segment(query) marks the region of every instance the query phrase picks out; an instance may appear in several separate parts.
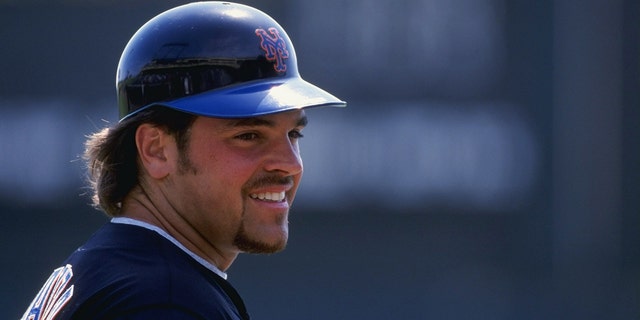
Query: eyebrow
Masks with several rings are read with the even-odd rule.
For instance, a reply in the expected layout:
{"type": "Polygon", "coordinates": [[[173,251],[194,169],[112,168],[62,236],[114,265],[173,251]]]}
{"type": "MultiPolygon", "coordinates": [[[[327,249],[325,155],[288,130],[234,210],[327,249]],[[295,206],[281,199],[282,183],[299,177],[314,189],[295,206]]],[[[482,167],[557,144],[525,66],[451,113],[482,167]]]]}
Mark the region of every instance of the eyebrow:
{"type": "MultiPolygon", "coordinates": [[[[259,117],[252,117],[250,118],[242,118],[231,122],[227,127],[231,128],[238,127],[259,127],[257,126],[273,127],[276,125],[274,121],[265,118],[259,117]]],[[[306,115],[302,115],[296,124],[296,126],[306,126],[308,123],[308,119],[306,115]]]]}

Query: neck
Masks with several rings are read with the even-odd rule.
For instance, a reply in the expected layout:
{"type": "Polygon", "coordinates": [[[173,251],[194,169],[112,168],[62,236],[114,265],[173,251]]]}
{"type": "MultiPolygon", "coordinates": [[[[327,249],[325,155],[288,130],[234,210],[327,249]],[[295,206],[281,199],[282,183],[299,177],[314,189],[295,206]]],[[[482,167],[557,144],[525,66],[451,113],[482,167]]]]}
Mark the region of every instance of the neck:
{"type": "Polygon", "coordinates": [[[164,207],[153,201],[151,196],[140,187],[135,187],[127,196],[123,202],[121,214],[120,216],[145,222],[161,229],[174,238],[186,248],[224,272],[229,268],[239,253],[237,250],[229,250],[225,251],[221,250],[201,236],[196,230],[177,214],[168,214],[168,210],[163,210],[164,207]]]}

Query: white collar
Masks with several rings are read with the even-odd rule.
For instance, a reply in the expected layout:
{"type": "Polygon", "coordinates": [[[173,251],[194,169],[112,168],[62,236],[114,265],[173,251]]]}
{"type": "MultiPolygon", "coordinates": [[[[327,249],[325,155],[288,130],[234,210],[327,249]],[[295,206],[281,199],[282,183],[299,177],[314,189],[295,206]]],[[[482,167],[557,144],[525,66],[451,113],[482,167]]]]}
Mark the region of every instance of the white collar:
{"type": "Polygon", "coordinates": [[[202,265],[226,280],[228,275],[215,266],[188,249],[177,240],[162,229],[156,226],[139,220],[123,217],[117,217],[111,219],[111,223],[115,223],[131,225],[142,227],[156,232],[171,242],[186,253],[193,258],[202,265]]]}

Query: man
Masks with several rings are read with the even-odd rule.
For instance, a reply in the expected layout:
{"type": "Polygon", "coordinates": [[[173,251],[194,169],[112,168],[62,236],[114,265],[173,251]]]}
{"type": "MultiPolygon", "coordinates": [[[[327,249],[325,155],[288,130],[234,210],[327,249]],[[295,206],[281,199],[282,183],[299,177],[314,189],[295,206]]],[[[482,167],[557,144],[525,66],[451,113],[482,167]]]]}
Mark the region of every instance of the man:
{"type": "Polygon", "coordinates": [[[85,155],[94,192],[94,203],[113,219],[56,269],[24,314],[23,319],[249,319],[241,297],[226,280],[226,271],[240,252],[271,253],[284,249],[288,236],[288,216],[303,170],[298,144],[307,121],[303,108],[321,106],[346,106],[345,102],[302,80],[298,72],[295,51],[285,31],[269,16],[253,8],[225,2],[199,2],[178,7],[162,13],[141,27],[124,49],[117,71],[117,93],[121,119],[114,127],[103,130],[88,138],[85,155]]]}

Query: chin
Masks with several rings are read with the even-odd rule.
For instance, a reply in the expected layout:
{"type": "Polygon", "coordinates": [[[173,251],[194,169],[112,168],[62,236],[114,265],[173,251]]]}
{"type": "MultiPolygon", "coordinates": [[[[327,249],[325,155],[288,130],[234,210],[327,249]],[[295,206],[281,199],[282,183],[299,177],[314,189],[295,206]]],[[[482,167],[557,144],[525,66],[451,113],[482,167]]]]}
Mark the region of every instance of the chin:
{"type": "Polygon", "coordinates": [[[288,227],[284,225],[274,234],[267,237],[256,237],[255,234],[248,232],[241,226],[236,235],[234,241],[234,245],[242,252],[256,254],[270,254],[279,252],[284,250],[287,244],[288,236],[288,227]]]}
{"type": "Polygon", "coordinates": [[[286,247],[287,241],[286,239],[276,242],[267,242],[255,240],[239,238],[236,238],[235,243],[236,246],[241,252],[253,254],[270,254],[277,253],[284,250],[286,247]]]}

